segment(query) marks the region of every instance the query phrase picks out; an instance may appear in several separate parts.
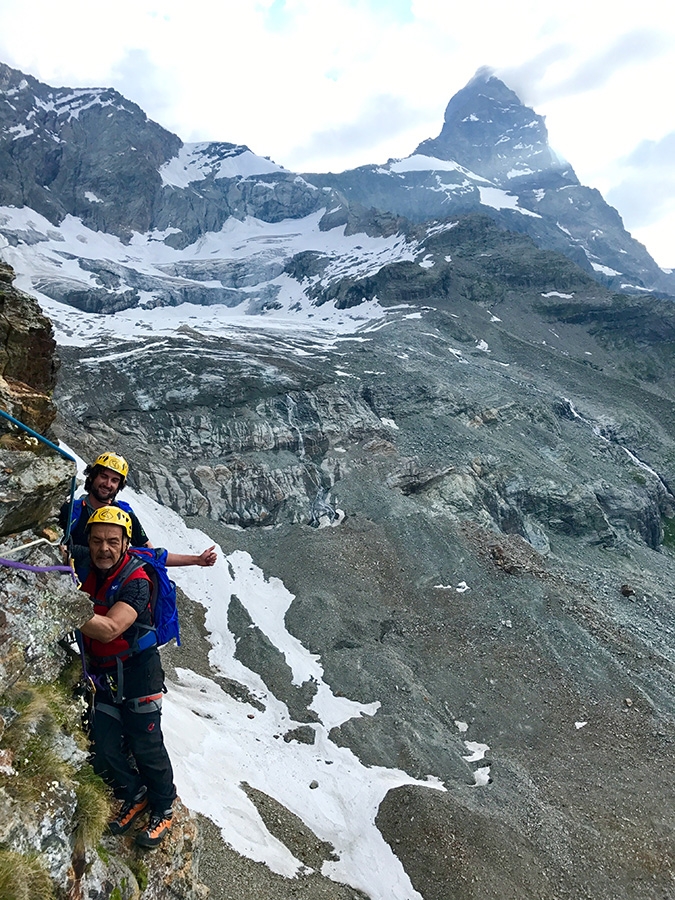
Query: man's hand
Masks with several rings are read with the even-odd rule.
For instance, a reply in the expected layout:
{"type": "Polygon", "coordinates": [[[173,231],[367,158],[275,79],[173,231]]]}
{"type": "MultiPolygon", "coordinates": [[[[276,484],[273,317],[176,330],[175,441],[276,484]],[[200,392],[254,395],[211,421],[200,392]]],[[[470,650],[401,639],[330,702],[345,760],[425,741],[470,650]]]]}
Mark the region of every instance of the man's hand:
{"type": "Polygon", "coordinates": [[[166,558],[166,565],[170,567],[175,566],[194,566],[209,567],[214,565],[217,560],[217,555],[214,544],[199,554],[179,554],[168,552],[166,558]]]}
{"type": "Polygon", "coordinates": [[[217,559],[217,554],[215,551],[215,545],[212,545],[211,547],[203,551],[198,558],[200,562],[196,563],[200,566],[204,566],[209,567],[214,565],[217,559]]]}

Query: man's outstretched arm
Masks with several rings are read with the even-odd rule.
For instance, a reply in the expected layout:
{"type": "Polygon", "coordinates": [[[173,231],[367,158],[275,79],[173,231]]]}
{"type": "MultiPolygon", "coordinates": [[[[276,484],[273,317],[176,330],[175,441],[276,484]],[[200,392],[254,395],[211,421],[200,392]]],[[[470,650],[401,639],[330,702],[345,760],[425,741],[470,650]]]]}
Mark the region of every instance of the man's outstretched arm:
{"type": "Polygon", "coordinates": [[[168,552],[166,559],[166,566],[196,566],[209,567],[214,565],[217,559],[217,555],[214,544],[199,554],[180,554],[168,552]]]}

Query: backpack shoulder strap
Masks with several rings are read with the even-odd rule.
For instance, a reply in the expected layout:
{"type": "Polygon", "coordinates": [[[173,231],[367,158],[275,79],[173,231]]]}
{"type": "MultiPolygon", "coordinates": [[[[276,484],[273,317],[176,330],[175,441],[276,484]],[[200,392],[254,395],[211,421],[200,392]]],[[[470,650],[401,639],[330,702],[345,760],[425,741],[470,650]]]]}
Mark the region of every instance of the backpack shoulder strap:
{"type": "Polygon", "coordinates": [[[117,592],[126,582],[133,573],[144,566],[144,562],[133,555],[125,564],[117,575],[112,583],[107,590],[106,595],[106,599],[111,600],[117,592]]]}
{"type": "Polygon", "coordinates": [[[80,517],[85,504],[84,497],[80,497],[75,499],[73,503],[71,518],[71,528],[76,524],[80,517]]]}
{"type": "Polygon", "coordinates": [[[156,577],[152,577],[155,571],[148,572],[142,559],[132,555],[122,568],[106,592],[106,599],[109,601],[114,599],[117,592],[129,579],[134,572],[143,569],[150,584],[150,605],[153,625],[143,625],[138,622],[134,623],[141,633],[140,637],[136,637],[129,649],[129,656],[156,644],[157,642],[156,629],[154,625],[154,615],[157,593],[157,586],[156,577]]]}

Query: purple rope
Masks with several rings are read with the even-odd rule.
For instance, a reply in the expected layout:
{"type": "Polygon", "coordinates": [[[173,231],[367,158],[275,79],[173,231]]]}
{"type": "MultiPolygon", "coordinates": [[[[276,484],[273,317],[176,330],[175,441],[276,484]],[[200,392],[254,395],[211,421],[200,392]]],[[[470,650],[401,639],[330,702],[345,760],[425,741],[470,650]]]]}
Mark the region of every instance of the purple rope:
{"type": "Polygon", "coordinates": [[[73,569],[69,566],[34,566],[8,559],[0,557],[0,564],[8,567],[37,573],[50,572],[63,572],[73,575],[73,569]]]}

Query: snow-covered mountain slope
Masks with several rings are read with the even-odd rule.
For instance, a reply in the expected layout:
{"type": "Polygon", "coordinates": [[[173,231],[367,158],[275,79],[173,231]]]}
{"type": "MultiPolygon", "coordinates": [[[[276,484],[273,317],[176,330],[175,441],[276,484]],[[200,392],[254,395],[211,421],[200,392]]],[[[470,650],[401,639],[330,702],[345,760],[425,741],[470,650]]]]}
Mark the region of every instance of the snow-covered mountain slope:
{"type": "Polygon", "coordinates": [[[255,216],[271,221],[310,214],[325,204],[325,197],[297,176],[252,153],[246,146],[227,143],[184,145],[180,139],[148,119],[143,111],[113,90],[53,88],[0,63],[0,204],[31,208],[57,225],[68,215],[75,216],[91,229],[118,235],[127,241],[134,232],[175,230],[171,244],[186,246],[207,231],[218,230],[229,217],[255,216]]]}
{"type": "Polygon", "coordinates": [[[240,178],[273,173],[289,173],[282,167],[277,165],[270,160],[257,156],[245,146],[203,142],[199,143],[184,144],[177,155],[161,166],[159,172],[164,185],[183,188],[204,180],[211,176],[216,180],[224,178],[240,178]]]}
{"type": "Polygon", "coordinates": [[[371,203],[414,222],[420,222],[473,212],[485,212],[509,230],[529,234],[540,247],[555,250],[566,255],[608,287],[627,292],[650,289],[665,292],[671,289],[670,276],[655,265],[644,248],[626,232],[616,211],[603,202],[598,192],[576,183],[559,183],[546,187],[533,187],[539,180],[493,181],[455,161],[436,158],[418,152],[410,157],[333,176],[307,175],[308,179],[341,192],[352,202],[371,203]]]}
{"type": "MultiPolygon", "coordinates": [[[[528,108],[498,79],[483,72],[450,101],[440,136],[422,143],[411,157],[338,174],[297,175],[243,145],[220,142],[186,144],[148,119],[142,110],[112,90],[53,88],[0,63],[0,235],[18,249],[10,261],[23,281],[34,276],[33,266],[44,268],[22,246],[49,231],[64,238],[61,273],[41,272],[41,294],[89,311],[108,312],[146,304],[173,305],[180,303],[246,305],[248,312],[264,313],[277,305],[293,307],[294,301],[278,279],[290,257],[281,252],[252,254],[242,270],[227,245],[211,237],[252,218],[272,225],[297,219],[301,235],[308,217],[319,215],[318,229],[331,232],[337,225],[363,237],[339,247],[333,238],[329,257],[357,280],[363,268],[351,265],[352,250],[370,238],[407,233],[471,212],[485,212],[506,228],[529,234],[540,247],[563,252],[603,284],[622,291],[645,290],[675,294],[675,277],[658,268],[645,249],[624,230],[619,214],[593,189],[580,185],[572,168],[551,151],[543,118],[528,108]],[[126,259],[114,241],[100,243],[97,258],[70,240],[73,218],[92,232],[115,236],[131,249],[126,259]],[[186,253],[160,258],[141,249],[150,243],[186,253]],[[20,220],[35,213],[40,217],[32,234],[22,233],[20,220]],[[197,246],[201,240],[209,244],[209,261],[204,259],[197,246]]],[[[324,247],[315,241],[317,222],[312,223],[307,246],[293,245],[293,253],[319,254],[310,267],[314,271],[325,266],[324,247]]],[[[307,286],[319,292],[327,286],[309,277],[307,286]]],[[[299,269],[307,276],[305,256],[299,269]]]]}
{"type": "MultiPolygon", "coordinates": [[[[209,633],[209,661],[217,678],[207,678],[181,667],[166,699],[164,723],[169,751],[175,761],[177,785],[182,800],[193,810],[207,815],[219,826],[224,840],[244,856],[266,863],[273,871],[291,878],[306,868],[268,829],[243,785],[265,792],[301,819],[321,840],[333,845],[335,860],[323,863],[323,874],[363,891],[374,900],[413,900],[420,896],[374,823],[381,801],[389,790],[409,783],[444,790],[437,778],[413,779],[401,770],[365,766],[352,751],[331,741],[330,732],[352,718],[376,715],[380,703],[363,704],[335,694],[325,681],[321,661],[288,632],[283,618],[294,598],[278,578],[268,578],[247,552],[236,551],[225,556],[219,546],[219,561],[212,570],[182,570],[176,579],[188,596],[206,608],[205,625],[209,633]],[[294,720],[285,702],[275,696],[269,686],[236,658],[236,641],[227,624],[230,598],[238,597],[256,629],[260,629],[289,665],[295,686],[312,685],[316,692],[311,707],[317,719],[311,726],[294,720]],[[254,703],[240,702],[218,685],[217,677],[228,678],[247,688],[254,703]],[[308,733],[302,741],[293,732],[304,727],[308,733]],[[214,773],[215,757],[223,760],[214,773]]],[[[158,544],[197,553],[214,542],[203,532],[188,530],[181,520],[142,495],[135,494],[129,499],[158,544]]]]}
{"type": "Polygon", "coordinates": [[[78,219],[68,215],[57,227],[28,208],[0,207],[0,252],[18,273],[17,286],[38,297],[55,322],[67,324],[82,321],[71,316],[72,306],[89,313],[131,311],[130,316],[155,307],[183,307],[182,316],[194,315],[185,305],[209,307],[208,317],[218,320],[236,315],[294,316],[322,321],[361,321],[374,315],[372,302],[349,312],[335,310],[333,303],[321,307],[323,291],[346,278],[357,280],[373,275],[383,266],[396,261],[413,260],[419,251],[418,242],[401,234],[375,238],[364,234],[346,234],[344,225],[324,230],[322,210],[305,218],[269,223],[256,219],[229,219],[218,232],[204,233],[195,243],[178,249],[167,241],[173,230],[133,235],[125,244],[117,236],[89,229],[78,219]],[[302,265],[297,261],[310,258],[311,266],[302,265]]]}

